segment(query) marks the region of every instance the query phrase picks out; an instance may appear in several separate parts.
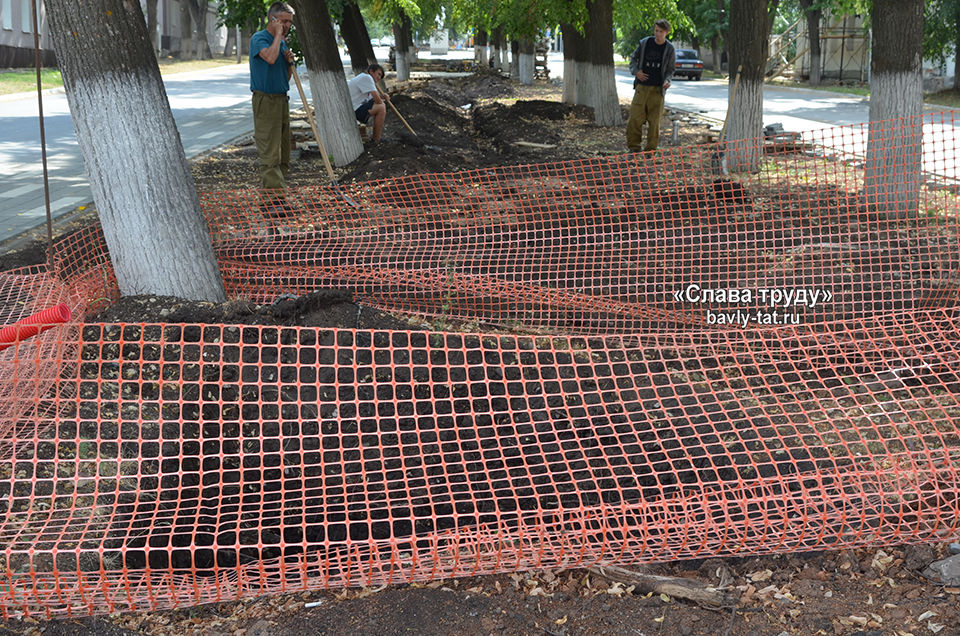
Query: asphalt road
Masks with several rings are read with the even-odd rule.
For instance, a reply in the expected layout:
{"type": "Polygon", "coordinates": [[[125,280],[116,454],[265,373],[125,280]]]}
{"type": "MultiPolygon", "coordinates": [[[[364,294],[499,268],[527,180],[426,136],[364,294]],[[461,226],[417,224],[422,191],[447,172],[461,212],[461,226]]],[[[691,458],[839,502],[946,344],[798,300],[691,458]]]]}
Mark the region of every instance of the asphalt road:
{"type": "MultiPolygon", "coordinates": [[[[188,157],[194,157],[251,131],[252,121],[248,83],[248,68],[246,63],[207,70],[165,76],[164,80],[173,113],[188,157]]],[[[36,95],[0,98],[0,242],[42,224],[45,217],[36,95]]],[[[59,90],[46,93],[43,99],[53,215],[59,216],[92,199],[65,95],[59,90]]],[[[786,130],[807,131],[833,126],[867,122],[868,104],[865,98],[820,91],[769,87],[765,88],[764,123],[781,122],[786,130]]],[[[667,93],[667,106],[700,113],[723,120],[727,103],[727,83],[719,80],[690,81],[678,79],[667,93]]],[[[633,96],[632,79],[626,70],[620,68],[616,76],[620,96],[633,96]]],[[[550,60],[551,77],[562,77],[562,54],[553,53],[550,60]]],[[[472,57],[472,51],[450,51],[448,58],[472,57]]],[[[297,90],[291,90],[291,101],[294,108],[301,106],[297,90]]],[[[377,48],[378,58],[386,58],[386,49],[377,48]]],[[[309,82],[304,82],[305,89],[309,92],[309,82]]]]}
{"type": "MultiPolygon", "coordinates": [[[[252,130],[248,67],[242,64],[201,71],[164,76],[164,82],[175,120],[188,157],[194,157],[252,130]]],[[[25,98],[0,100],[0,241],[43,223],[45,216],[37,100],[35,94],[25,98]]],[[[53,216],[57,217],[92,199],[82,158],[65,95],[61,89],[43,94],[44,118],[53,216]]],[[[290,91],[293,107],[299,107],[300,101],[296,91],[290,91]]]]}

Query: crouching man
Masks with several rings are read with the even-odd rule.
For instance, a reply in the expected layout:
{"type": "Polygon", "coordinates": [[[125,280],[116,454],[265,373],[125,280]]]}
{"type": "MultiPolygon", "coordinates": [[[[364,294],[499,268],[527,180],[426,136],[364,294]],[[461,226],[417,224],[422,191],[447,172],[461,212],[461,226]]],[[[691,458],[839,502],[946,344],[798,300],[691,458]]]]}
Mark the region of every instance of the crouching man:
{"type": "Polygon", "coordinates": [[[348,81],[349,90],[351,101],[357,120],[366,125],[373,117],[373,131],[371,139],[375,144],[381,140],[386,114],[386,106],[385,101],[389,101],[389,96],[378,91],[377,84],[384,76],[384,69],[378,63],[369,66],[365,72],[359,74],[348,81]]]}

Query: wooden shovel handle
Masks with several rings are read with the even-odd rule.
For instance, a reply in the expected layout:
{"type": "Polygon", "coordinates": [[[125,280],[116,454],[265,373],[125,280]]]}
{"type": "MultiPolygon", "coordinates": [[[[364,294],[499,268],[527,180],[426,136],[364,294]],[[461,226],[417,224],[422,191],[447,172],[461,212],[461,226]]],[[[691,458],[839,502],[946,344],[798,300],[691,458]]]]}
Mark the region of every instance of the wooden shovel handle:
{"type": "Polygon", "coordinates": [[[393,104],[392,101],[387,100],[387,102],[393,110],[397,116],[405,126],[413,135],[418,136],[417,134],[408,123],[393,104]]]}

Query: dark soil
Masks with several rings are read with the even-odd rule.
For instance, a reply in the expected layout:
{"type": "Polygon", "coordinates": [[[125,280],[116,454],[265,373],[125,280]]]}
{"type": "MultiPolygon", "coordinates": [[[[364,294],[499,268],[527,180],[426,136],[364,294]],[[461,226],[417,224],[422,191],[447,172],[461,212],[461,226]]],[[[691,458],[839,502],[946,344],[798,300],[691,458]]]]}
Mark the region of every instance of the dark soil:
{"type": "Polygon", "coordinates": [[[117,322],[284,325],[295,325],[307,327],[374,329],[409,329],[416,328],[409,322],[400,320],[379,310],[355,303],[351,293],[346,290],[320,290],[300,297],[283,295],[270,305],[257,305],[244,299],[220,304],[185,300],[173,297],[143,296],[124,297],[87,320],[93,323],[113,323],[117,322]]]}

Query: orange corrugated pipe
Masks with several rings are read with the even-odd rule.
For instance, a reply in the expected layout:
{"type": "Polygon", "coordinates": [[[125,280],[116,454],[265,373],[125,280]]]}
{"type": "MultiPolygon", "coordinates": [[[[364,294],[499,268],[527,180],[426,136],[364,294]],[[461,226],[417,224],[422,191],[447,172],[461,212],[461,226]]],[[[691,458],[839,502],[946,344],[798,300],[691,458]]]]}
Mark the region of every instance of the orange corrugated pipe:
{"type": "Polygon", "coordinates": [[[0,328],[0,351],[14,344],[44,331],[58,324],[64,323],[71,318],[71,311],[64,302],[20,320],[10,325],[0,328]]]}

